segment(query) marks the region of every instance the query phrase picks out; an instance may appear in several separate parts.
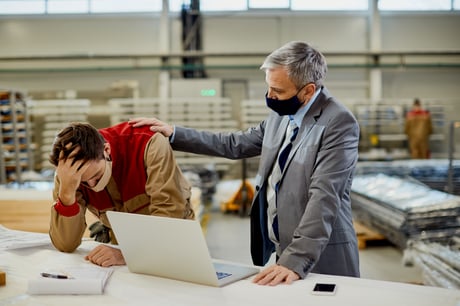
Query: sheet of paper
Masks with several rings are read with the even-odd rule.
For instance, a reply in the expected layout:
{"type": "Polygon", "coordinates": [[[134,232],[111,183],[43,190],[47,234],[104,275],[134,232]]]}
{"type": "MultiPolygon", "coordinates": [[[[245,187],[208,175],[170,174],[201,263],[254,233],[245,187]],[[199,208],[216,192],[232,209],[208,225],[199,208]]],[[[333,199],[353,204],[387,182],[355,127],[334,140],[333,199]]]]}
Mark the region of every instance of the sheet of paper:
{"type": "Polygon", "coordinates": [[[50,245],[51,241],[48,234],[44,233],[28,232],[24,231],[12,230],[0,225],[0,251],[15,249],[26,248],[44,245],[50,245]]]}
{"type": "Polygon", "coordinates": [[[28,293],[37,295],[42,294],[59,294],[63,295],[70,294],[102,294],[106,284],[113,272],[113,268],[103,268],[90,263],[76,266],[61,267],[61,268],[55,270],[49,269],[43,272],[56,275],[64,276],[68,278],[58,278],[44,277],[40,275],[34,278],[31,278],[28,283],[28,293]]]}

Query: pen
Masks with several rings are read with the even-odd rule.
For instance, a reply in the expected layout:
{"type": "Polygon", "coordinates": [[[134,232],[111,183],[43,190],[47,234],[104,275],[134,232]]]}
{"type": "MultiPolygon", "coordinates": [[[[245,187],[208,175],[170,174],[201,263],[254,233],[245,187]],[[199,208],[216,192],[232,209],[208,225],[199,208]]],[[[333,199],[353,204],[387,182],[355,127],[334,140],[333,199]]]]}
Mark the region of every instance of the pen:
{"type": "Polygon", "coordinates": [[[66,275],[59,274],[55,274],[43,272],[41,274],[42,278],[43,277],[59,279],[68,279],[68,276],[66,275]]]}

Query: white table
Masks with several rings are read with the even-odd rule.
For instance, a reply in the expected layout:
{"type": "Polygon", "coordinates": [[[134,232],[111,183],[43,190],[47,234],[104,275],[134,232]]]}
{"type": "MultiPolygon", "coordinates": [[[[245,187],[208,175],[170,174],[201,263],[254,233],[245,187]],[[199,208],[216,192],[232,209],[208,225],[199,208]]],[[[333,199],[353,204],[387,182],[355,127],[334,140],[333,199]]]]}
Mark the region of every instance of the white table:
{"type": "Polygon", "coordinates": [[[260,305],[267,306],[271,305],[282,306],[300,305],[381,306],[460,306],[460,291],[410,284],[314,274],[310,274],[305,280],[298,281],[290,285],[281,285],[270,287],[253,284],[250,279],[240,281],[221,288],[217,288],[143,275],[130,273],[126,266],[116,267],[103,295],[70,296],[62,295],[30,295],[26,294],[28,278],[36,277],[45,267],[52,267],[57,264],[66,265],[77,265],[85,262],[84,255],[95,246],[95,242],[85,241],[77,251],[71,254],[58,252],[51,245],[0,252],[0,270],[7,272],[7,285],[0,288],[0,306],[13,305],[63,305],[67,306],[102,305],[159,305],[163,306],[174,305],[233,305],[238,306],[247,305],[255,306],[260,305]],[[310,293],[316,282],[332,282],[337,284],[337,292],[335,296],[315,296],[310,293]]]}

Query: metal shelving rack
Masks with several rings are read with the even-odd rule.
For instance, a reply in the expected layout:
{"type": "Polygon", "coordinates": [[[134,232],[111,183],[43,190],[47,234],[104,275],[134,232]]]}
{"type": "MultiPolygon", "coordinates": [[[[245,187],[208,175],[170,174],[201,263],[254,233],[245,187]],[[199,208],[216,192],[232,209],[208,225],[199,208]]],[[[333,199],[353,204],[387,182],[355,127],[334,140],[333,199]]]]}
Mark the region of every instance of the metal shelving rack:
{"type": "Polygon", "coordinates": [[[404,134],[404,118],[403,107],[400,105],[384,105],[379,104],[375,105],[355,105],[355,113],[358,121],[362,129],[362,132],[366,138],[371,138],[372,134],[379,138],[378,139],[379,144],[375,143],[374,146],[377,146],[385,141],[404,141],[406,138],[404,134]]]}
{"type": "MultiPolygon", "coordinates": [[[[354,105],[354,112],[361,128],[361,133],[360,146],[362,150],[367,150],[373,148],[382,148],[391,150],[398,149],[406,149],[407,145],[407,137],[405,133],[405,122],[407,111],[410,107],[406,106],[402,103],[396,104],[392,104],[382,103],[373,105],[361,104],[354,105]]],[[[430,136],[430,141],[444,141],[445,111],[443,106],[429,103],[425,108],[430,111],[432,118],[433,132],[430,136]]]]}
{"type": "Polygon", "coordinates": [[[25,171],[31,171],[33,168],[33,160],[30,143],[29,124],[29,119],[27,111],[27,102],[24,93],[14,90],[0,90],[0,152],[0,183],[3,184],[13,181],[20,183],[24,182],[22,173],[25,171]]]}

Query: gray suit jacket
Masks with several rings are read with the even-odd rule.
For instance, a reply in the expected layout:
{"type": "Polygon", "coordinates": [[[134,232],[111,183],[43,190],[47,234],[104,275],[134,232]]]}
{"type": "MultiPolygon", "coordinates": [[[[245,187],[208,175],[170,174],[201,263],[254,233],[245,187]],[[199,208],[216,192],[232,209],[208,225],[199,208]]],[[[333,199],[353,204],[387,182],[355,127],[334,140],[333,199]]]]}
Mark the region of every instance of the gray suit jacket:
{"type": "MultiPolygon", "coordinates": [[[[359,126],[352,113],[329,94],[326,88],[323,88],[317,99],[305,116],[283,172],[277,195],[277,205],[280,240],[280,248],[277,263],[294,271],[303,279],[309,272],[350,276],[359,276],[359,258],[356,237],[352,222],[350,194],[353,173],[358,156],[359,126]]],[[[274,249],[272,244],[268,238],[266,212],[267,208],[265,186],[282,143],[289,118],[273,112],[257,126],[244,131],[229,133],[213,133],[180,127],[176,127],[172,146],[174,150],[238,159],[261,155],[256,182],[256,194],[251,210],[251,252],[254,264],[265,265],[274,249]]]]}

